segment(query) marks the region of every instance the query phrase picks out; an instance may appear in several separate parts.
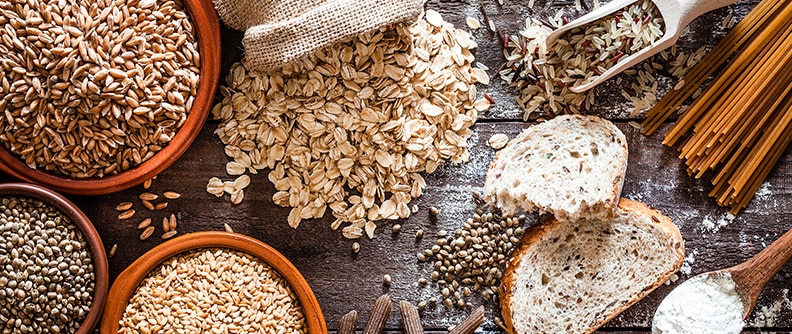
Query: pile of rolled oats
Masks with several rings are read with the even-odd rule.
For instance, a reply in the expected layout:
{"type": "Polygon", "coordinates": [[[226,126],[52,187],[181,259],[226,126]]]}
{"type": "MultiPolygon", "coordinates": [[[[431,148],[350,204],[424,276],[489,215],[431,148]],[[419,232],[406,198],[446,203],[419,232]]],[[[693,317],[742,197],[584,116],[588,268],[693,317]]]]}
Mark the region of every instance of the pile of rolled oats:
{"type": "Polygon", "coordinates": [[[469,51],[477,46],[466,31],[456,29],[436,12],[429,9],[425,18],[412,25],[397,25],[362,35],[348,42],[328,47],[276,73],[265,74],[249,71],[244,61],[233,66],[227,79],[227,87],[220,88],[225,99],[213,109],[214,116],[222,121],[216,132],[226,146],[225,151],[233,160],[234,171],[241,166],[254,175],[259,169],[270,168],[269,179],[278,191],[272,198],[277,205],[292,208],[287,222],[295,229],[303,219],[321,218],[329,208],[336,219],[332,225],[335,230],[345,223],[352,223],[341,230],[346,238],[359,238],[365,233],[372,238],[377,220],[406,218],[411,215],[410,201],[420,196],[426,184],[421,172],[433,173],[444,161],[465,162],[470,158],[466,143],[479,111],[487,110],[490,104],[486,99],[477,99],[476,83],[488,84],[489,78],[484,70],[472,67],[475,58],[469,51]]]}

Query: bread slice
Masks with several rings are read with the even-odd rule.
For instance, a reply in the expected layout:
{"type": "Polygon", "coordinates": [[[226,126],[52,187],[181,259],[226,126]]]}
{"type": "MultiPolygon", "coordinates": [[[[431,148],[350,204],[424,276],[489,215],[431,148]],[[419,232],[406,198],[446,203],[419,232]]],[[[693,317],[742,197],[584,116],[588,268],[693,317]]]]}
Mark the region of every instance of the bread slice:
{"type": "Polygon", "coordinates": [[[562,222],[551,218],[527,230],[520,247],[511,255],[500,288],[502,315],[509,333],[515,334],[566,333],[591,333],[652,291],[672,276],[682,266],[684,255],[684,242],[678,229],[668,217],[642,203],[621,198],[612,219],[585,219],[574,222],[562,222]]]}
{"type": "Polygon", "coordinates": [[[506,147],[497,153],[487,172],[484,191],[487,200],[492,201],[506,213],[513,213],[518,209],[553,214],[557,219],[574,221],[583,217],[610,216],[620,196],[627,164],[627,142],[623,133],[612,123],[596,116],[562,115],[530,127],[508,143],[506,147]]]}

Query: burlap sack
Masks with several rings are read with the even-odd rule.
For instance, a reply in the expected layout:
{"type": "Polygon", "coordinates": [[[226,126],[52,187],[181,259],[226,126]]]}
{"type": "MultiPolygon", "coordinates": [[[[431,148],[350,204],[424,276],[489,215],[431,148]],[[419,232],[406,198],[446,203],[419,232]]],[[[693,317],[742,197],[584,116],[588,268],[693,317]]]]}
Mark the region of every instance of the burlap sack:
{"type": "Polygon", "coordinates": [[[267,71],[279,68],[288,63],[327,45],[349,39],[353,36],[399,22],[414,22],[420,14],[423,0],[213,0],[219,15],[230,28],[246,31],[243,40],[246,60],[250,69],[261,71],[267,71]]]}

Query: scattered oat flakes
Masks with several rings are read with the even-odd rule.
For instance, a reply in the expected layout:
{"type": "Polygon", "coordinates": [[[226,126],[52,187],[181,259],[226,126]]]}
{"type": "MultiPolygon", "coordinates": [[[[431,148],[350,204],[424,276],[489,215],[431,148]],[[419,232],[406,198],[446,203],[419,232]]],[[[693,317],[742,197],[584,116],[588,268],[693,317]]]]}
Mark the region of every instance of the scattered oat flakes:
{"type": "MultiPolygon", "coordinates": [[[[228,86],[220,89],[224,99],[213,108],[213,115],[222,121],[215,132],[225,144],[225,154],[250,172],[269,168],[268,178],[277,190],[271,199],[278,205],[292,208],[288,218],[289,226],[297,228],[302,220],[323,217],[328,209],[336,219],[330,225],[334,230],[346,224],[341,233],[347,238],[360,238],[367,223],[385,219],[407,218],[411,213],[409,201],[422,195],[426,183],[421,172],[433,173],[444,162],[464,162],[470,159],[466,142],[479,112],[489,106],[486,100],[473,106],[478,96],[475,84],[490,82],[486,72],[473,66],[475,59],[470,51],[477,46],[469,33],[443,21],[439,13],[429,10],[425,18],[410,26],[402,24],[364,34],[348,42],[325,48],[297,63],[287,65],[277,72],[266,74],[248,71],[244,62],[234,64],[227,79],[228,86]]],[[[214,178],[207,186],[207,191],[219,197],[239,189],[214,178]]]]}
{"type": "Polygon", "coordinates": [[[218,197],[222,197],[225,194],[223,182],[218,178],[214,177],[209,180],[209,181],[207,185],[207,192],[214,195],[218,197]]]}
{"type": "Polygon", "coordinates": [[[226,163],[226,171],[228,174],[233,176],[242,175],[247,169],[245,166],[237,162],[233,161],[226,163]]]}
{"type": "Polygon", "coordinates": [[[509,140],[508,136],[502,133],[498,133],[491,136],[488,141],[489,146],[494,149],[497,150],[501,149],[505,147],[509,140]]]}
{"type": "Polygon", "coordinates": [[[466,19],[466,23],[469,28],[473,30],[476,30],[480,28],[481,26],[481,24],[479,20],[475,18],[471,17],[467,17],[466,19]]]}
{"type": "Polygon", "coordinates": [[[443,23],[445,23],[441,16],[437,11],[429,9],[431,10],[425,10],[425,18],[428,23],[435,27],[441,27],[443,23]]]}

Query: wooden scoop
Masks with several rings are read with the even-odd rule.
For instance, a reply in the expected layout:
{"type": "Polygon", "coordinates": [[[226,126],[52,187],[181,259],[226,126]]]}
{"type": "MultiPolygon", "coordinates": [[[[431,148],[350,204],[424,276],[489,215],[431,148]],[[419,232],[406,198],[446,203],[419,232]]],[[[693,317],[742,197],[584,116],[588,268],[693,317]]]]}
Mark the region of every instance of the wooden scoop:
{"type": "Polygon", "coordinates": [[[736,289],[743,303],[744,309],[744,315],[743,319],[747,320],[751,314],[758,298],[766,285],[792,257],[792,230],[790,230],[762,251],[750,259],[744,262],[729,268],[708,273],[713,274],[729,273],[736,284],[736,289]]]}
{"type": "MultiPolygon", "coordinates": [[[[645,59],[676,43],[683,30],[692,20],[709,11],[737,2],[737,0],[653,0],[664,20],[665,28],[663,36],[657,41],[622,59],[596,78],[584,84],[570,87],[572,91],[580,93],[593,87],[645,59]]],[[[551,46],[555,40],[568,31],[574,28],[588,24],[622,9],[632,4],[638,0],[614,0],[557,29],[547,36],[546,45],[551,46]]]]}

